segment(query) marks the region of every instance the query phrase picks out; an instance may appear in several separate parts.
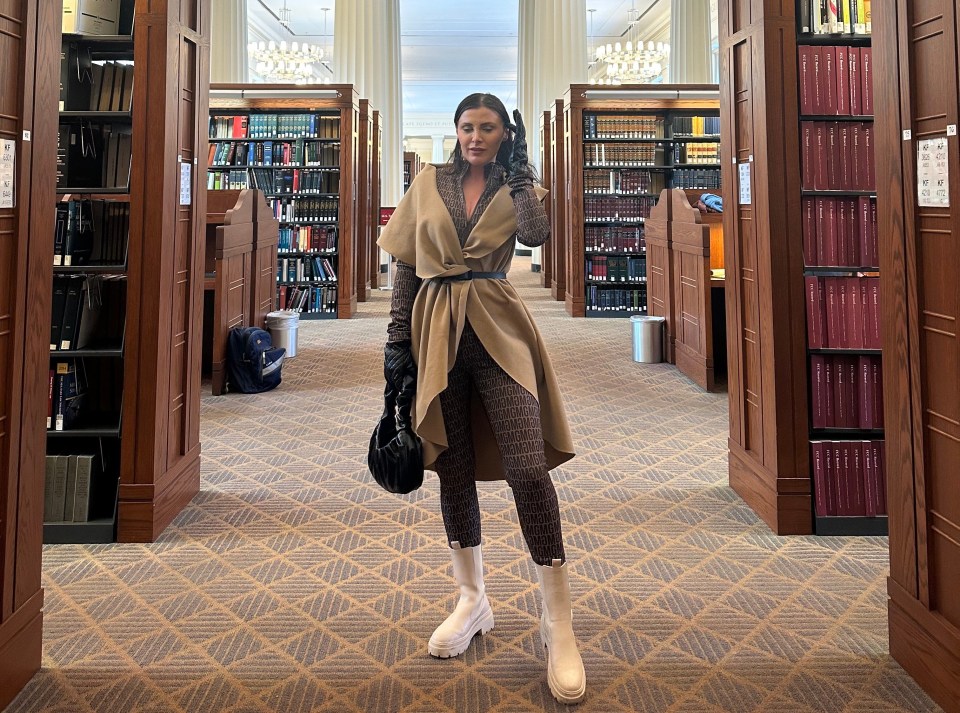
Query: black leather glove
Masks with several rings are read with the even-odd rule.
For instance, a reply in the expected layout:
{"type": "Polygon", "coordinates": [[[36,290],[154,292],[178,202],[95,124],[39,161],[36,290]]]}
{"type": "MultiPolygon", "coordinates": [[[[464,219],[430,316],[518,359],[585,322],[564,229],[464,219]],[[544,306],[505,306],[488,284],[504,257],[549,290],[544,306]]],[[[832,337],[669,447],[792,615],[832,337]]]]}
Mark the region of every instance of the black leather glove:
{"type": "Polygon", "coordinates": [[[513,110],[513,117],[515,123],[513,127],[514,132],[513,147],[510,159],[509,174],[507,182],[511,189],[511,194],[533,187],[533,176],[529,164],[529,159],[527,150],[526,133],[525,127],[519,110],[513,110]]]}
{"type": "Polygon", "coordinates": [[[386,380],[385,399],[389,405],[392,399],[396,404],[396,426],[398,431],[412,428],[411,409],[416,394],[417,368],[412,355],[410,342],[405,340],[396,342],[389,342],[385,345],[384,374],[386,380]]]}

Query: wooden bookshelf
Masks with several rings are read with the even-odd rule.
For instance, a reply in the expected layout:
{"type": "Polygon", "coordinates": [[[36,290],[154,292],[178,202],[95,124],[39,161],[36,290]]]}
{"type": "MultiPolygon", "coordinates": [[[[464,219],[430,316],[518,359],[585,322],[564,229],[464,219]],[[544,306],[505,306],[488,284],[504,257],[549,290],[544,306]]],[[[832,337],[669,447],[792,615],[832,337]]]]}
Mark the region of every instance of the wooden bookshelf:
{"type": "Polygon", "coordinates": [[[550,290],[554,300],[564,302],[566,297],[567,273],[567,256],[569,252],[569,232],[566,220],[568,186],[567,181],[566,141],[568,137],[568,130],[565,122],[564,103],[562,99],[556,99],[551,105],[550,151],[552,170],[549,184],[543,184],[551,191],[550,216],[552,229],[551,238],[552,245],[550,255],[552,260],[550,290]]]}
{"type": "Polygon", "coordinates": [[[869,154],[864,147],[855,152],[845,144],[834,153],[826,142],[820,155],[810,137],[840,136],[872,124],[872,110],[851,100],[849,48],[869,50],[870,36],[817,35],[803,30],[799,3],[766,3],[747,20],[734,1],[721,10],[722,55],[729,68],[721,88],[723,144],[733,158],[723,164],[724,185],[728,187],[724,215],[730,414],[730,484],[777,534],[885,534],[887,526],[882,489],[883,418],[859,399],[879,396],[879,386],[855,381],[848,375],[861,367],[878,377],[880,358],[869,339],[868,315],[876,326],[883,322],[879,311],[868,312],[864,298],[877,286],[875,257],[862,266],[860,254],[875,248],[875,237],[867,234],[860,243],[856,215],[844,208],[874,201],[874,186],[866,181],[869,154]],[[829,319],[820,308],[821,295],[838,299],[829,319]],[[849,173],[857,164],[842,162],[846,156],[863,158],[863,173],[849,173]],[[839,52],[847,71],[847,85],[833,64],[839,52]],[[824,72],[817,80],[810,73],[814,56],[824,72]],[[750,52],[766,52],[763,64],[749,62],[750,52]],[[828,215],[828,209],[844,210],[844,223],[828,215]],[[749,198],[740,195],[743,181],[750,180],[749,198]]]}
{"type": "Polygon", "coordinates": [[[405,193],[422,167],[422,162],[419,155],[416,152],[406,151],[403,154],[403,190],[405,193]]]}
{"type": "Polygon", "coordinates": [[[355,278],[358,303],[367,301],[371,287],[370,283],[372,247],[375,243],[379,209],[379,168],[377,164],[377,152],[378,148],[377,135],[379,127],[376,121],[376,111],[367,99],[359,99],[358,133],[357,216],[355,278]]]}
{"type": "MultiPolygon", "coordinates": [[[[295,290],[307,293],[300,319],[350,318],[355,313],[360,279],[357,265],[365,264],[367,252],[363,237],[365,211],[357,203],[354,186],[369,184],[370,172],[360,167],[360,102],[353,85],[267,85],[211,84],[207,189],[259,187],[265,194],[281,226],[278,254],[278,306],[284,309],[295,290]],[[293,181],[313,181],[305,189],[299,185],[294,191],[293,181]],[[247,150],[254,163],[236,156],[247,150]],[[217,179],[221,173],[229,173],[227,185],[217,179]],[[222,124],[236,117],[237,127],[222,124]],[[326,273],[332,269],[335,279],[326,273]]],[[[365,123],[369,132],[370,116],[365,123]]]]}
{"type": "Polygon", "coordinates": [[[0,358],[5,376],[0,383],[0,592],[0,706],[5,707],[41,666],[43,590],[41,586],[41,561],[43,529],[44,436],[49,366],[45,358],[49,337],[43,326],[50,322],[53,246],[49,233],[54,222],[54,204],[56,152],[60,5],[17,0],[4,6],[4,24],[17,30],[6,34],[0,46],[0,65],[4,67],[5,87],[0,94],[0,139],[15,141],[15,204],[0,208],[0,281],[4,286],[0,300],[0,358]]]}
{"type": "Polygon", "coordinates": [[[558,141],[563,136],[564,170],[570,199],[565,201],[565,302],[568,313],[575,317],[620,317],[647,313],[644,222],[663,188],[677,187],[699,191],[719,191],[720,166],[700,162],[711,151],[718,156],[720,136],[704,127],[717,124],[720,103],[715,85],[631,85],[613,86],[572,85],[563,97],[563,128],[555,130],[558,141]],[[609,257],[616,257],[616,273],[609,271],[609,257]],[[688,154],[697,154],[695,165],[688,154]],[[696,120],[696,130],[687,125],[696,120]]]}
{"type": "Polygon", "coordinates": [[[370,237],[368,246],[367,269],[367,282],[370,290],[377,290],[379,286],[380,272],[379,249],[376,243],[379,233],[379,215],[382,202],[383,144],[383,116],[379,110],[373,110],[372,115],[372,145],[371,154],[373,158],[370,191],[370,218],[369,229],[370,237]]]}
{"type": "Polygon", "coordinates": [[[960,609],[956,586],[960,572],[960,490],[957,486],[960,463],[960,401],[955,397],[960,378],[956,324],[960,314],[956,277],[960,268],[960,140],[956,128],[960,123],[960,103],[956,52],[960,35],[958,11],[954,0],[919,3],[873,0],[875,76],[884,80],[876,82],[877,179],[883,326],[885,432],[888,480],[890,561],[888,592],[890,654],[949,713],[960,711],[960,609]],[[941,144],[947,155],[949,182],[948,205],[920,205],[917,169],[920,143],[926,139],[941,144]]]}
{"type": "MultiPolygon", "coordinates": [[[[542,113],[538,127],[540,154],[540,173],[541,185],[550,190],[553,170],[552,159],[553,155],[552,146],[552,122],[551,113],[548,109],[542,113]]],[[[553,207],[554,197],[552,191],[544,197],[545,207],[551,228],[551,238],[541,246],[540,285],[549,289],[552,281],[553,269],[553,251],[555,244],[555,234],[556,228],[553,218],[553,207]]]]}

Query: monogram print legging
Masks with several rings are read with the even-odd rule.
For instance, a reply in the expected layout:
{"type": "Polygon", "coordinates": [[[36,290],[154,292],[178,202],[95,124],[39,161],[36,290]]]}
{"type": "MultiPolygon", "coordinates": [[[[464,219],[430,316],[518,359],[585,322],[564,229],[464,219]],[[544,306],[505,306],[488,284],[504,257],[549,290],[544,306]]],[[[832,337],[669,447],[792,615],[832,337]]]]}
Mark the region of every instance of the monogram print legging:
{"type": "Polygon", "coordinates": [[[533,560],[542,565],[549,565],[553,559],[564,559],[558,500],[554,486],[547,470],[538,401],[502,369],[487,352],[468,323],[463,332],[455,365],[449,376],[448,387],[439,395],[449,446],[437,460],[435,466],[440,482],[441,508],[448,541],[458,541],[461,547],[478,546],[481,541],[481,520],[475,476],[474,450],[470,427],[470,402],[471,384],[476,387],[491,424],[503,462],[507,482],[513,492],[522,532],[533,560]]]}

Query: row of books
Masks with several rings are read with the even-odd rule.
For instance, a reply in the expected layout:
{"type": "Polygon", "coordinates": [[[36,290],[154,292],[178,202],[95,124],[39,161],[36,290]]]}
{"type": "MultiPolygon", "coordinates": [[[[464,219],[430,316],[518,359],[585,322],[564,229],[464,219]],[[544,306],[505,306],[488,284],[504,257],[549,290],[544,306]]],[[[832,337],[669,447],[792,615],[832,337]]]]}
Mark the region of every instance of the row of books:
{"type": "Polygon", "coordinates": [[[57,362],[49,372],[47,426],[48,430],[52,428],[57,431],[68,429],[76,422],[85,392],[85,385],[81,380],[76,367],[76,361],[57,362]]]}
{"type": "Polygon", "coordinates": [[[720,116],[694,116],[688,117],[676,116],[672,118],[673,137],[720,137],[720,116]]]}
{"type": "Polygon", "coordinates": [[[804,262],[807,267],[828,266],[875,267],[879,265],[878,227],[876,201],[873,197],[861,196],[844,198],[824,197],[806,197],[802,199],[802,228],[804,252],[804,262]]]}
{"type": "Polygon", "coordinates": [[[678,144],[674,146],[674,163],[701,164],[718,164],[720,161],[720,144],[711,142],[695,142],[697,143],[678,144]]]}
{"type": "Polygon", "coordinates": [[[811,424],[814,429],[882,429],[884,420],[883,409],[882,367],[880,357],[875,355],[810,355],[811,406],[811,424]]]}
{"type": "Polygon", "coordinates": [[[96,346],[98,336],[105,326],[114,327],[114,333],[122,333],[123,318],[122,305],[104,299],[104,285],[108,282],[119,282],[123,280],[123,276],[69,276],[55,275],[53,285],[50,345],[51,351],[74,350],[96,346]],[[105,325],[104,320],[110,324],[105,325]]]}
{"type": "Polygon", "coordinates": [[[246,169],[227,169],[223,170],[213,169],[208,169],[207,176],[207,190],[241,190],[249,187],[249,177],[246,169]]]}
{"type": "Polygon", "coordinates": [[[873,517],[887,514],[887,499],[884,460],[885,451],[883,441],[872,440],[868,441],[811,441],[811,462],[813,477],[816,515],[820,517],[835,516],[860,516],[873,517]]]}
{"type": "Polygon", "coordinates": [[[89,106],[90,111],[104,111],[127,112],[133,111],[134,64],[127,62],[104,61],[106,62],[93,62],[91,67],[92,83],[89,106]]]}
{"type": "Polygon", "coordinates": [[[585,286],[585,308],[587,312],[618,312],[647,313],[647,302],[645,286],[631,289],[617,288],[612,289],[606,286],[589,285],[585,286]]]}
{"type": "Polygon", "coordinates": [[[286,169],[250,168],[252,186],[267,193],[338,193],[340,186],[340,173],[338,169],[286,169]]]}
{"type": "Polygon", "coordinates": [[[873,115],[873,99],[872,49],[868,47],[828,46],[815,46],[801,45],[799,49],[800,114],[815,115],[873,115]]]}
{"type": "Polygon", "coordinates": [[[126,250],[130,216],[130,206],[128,202],[100,200],[71,200],[57,204],[54,237],[54,250],[53,265],[59,266],[104,265],[123,265],[126,261],[126,250]]]}
{"type": "Polygon", "coordinates": [[[585,196],[583,200],[585,221],[602,221],[641,222],[650,215],[650,211],[656,203],[656,198],[648,196],[606,196],[602,197],[594,196],[585,196]]]}
{"type": "Polygon", "coordinates": [[[616,256],[597,256],[586,257],[585,264],[585,279],[619,283],[628,282],[646,282],[646,257],[616,256]]]}
{"type": "Polygon", "coordinates": [[[672,188],[687,189],[708,190],[721,188],[721,173],[719,169],[675,169],[672,174],[672,188]]]}
{"type": "Polygon", "coordinates": [[[873,125],[869,122],[802,121],[801,128],[802,189],[811,190],[874,191],[876,186],[873,125]]]}
{"type": "Polygon", "coordinates": [[[208,166],[338,166],[340,161],[340,143],[320,143],[301,139],[294,141],[267,141],[247,142],[229,141],[211,142],[208,149],[208,166]]]}
{"type": "Polygon", "coordinates": [[[85,119],[77,123],[60,125],[58,135],[57,158],[57,188],[126,188],[129,184],[132,153],[132,138],[129,125],[97,124],[85,119]]]}
{"type": "Polygon", "coordinates": [[[275,218],[282,222],[317,222],[334,223],[338,220],[339,198],[270,198],[269,202],[275,218]]]}
{"type": "Polygon", "coordinates": [[[305,225],[294,227],[281,227],[279,231],[278,252],[305,252],[332,253],[337,250],[337,229],[332,226],[305,225]]]}
{"type": "Polygon", "coordinates": [[[871,0],[800,0],[799,21],[801,33],[824,34],[845,34],[872,35],[871,0]]]}
{"type": "Polygon", "coordinates": [[[880,280],[876,277],[818,277],[810,276],[805,278],[806,307],[808,347],[812,349],[881,349],[880,280]]]}
{"type": "Polygon", "coordinates": [[[90,519],[91,505],[91,496],[94,490],[94,478],[98,476],[99,464],[96,455],[78,454],[76,455],[47,455],[45,465],[44,522],[85,522],[90,519]]]}
{"type": "Polygon", "coordinates": [[[643,226],[589,226],[584,228],[584,252],[626,252],[645,253],[646,248],[644,230],[643,226]]]}
{"type": "Polygon", "coordinates": [[[583,176],[583,193],[636,194],[659,194],[666,186],[665,174],[661,172],[654,172],[630,169],[616,169],[612,170],[585,170],[583,176]]]}
{"type": "Polygon", "coordinates": [[[585,139],[630,138],[665,138],[666,134],[665,116],[647,115],[602,115],[585,113],[583,117],[585,139]]]}
{"type": "Polygon", "coordinates": [[[584,164],[590,166],[631,167],[641,166],[666,166],[664,145],[656,144],[613,144],[597,143],[595,144],[584,145],[584,164]]]}
{"type": "Polygon", "coordinates": [[[326,116],[314,113],[291,113],[287,114],[265,113],[252,113],[239,115],[212,115],[209,121],[209,139],[234,138],[298,138],[303,137],[333,139],[340,139],[340,127],[339,116],[326,116]]]}
{"type": "Polygon", "coordinates": [[[277,280],[280,283],[319,282],[337,282],[337,275],[329,259],[316,256],[306,256],[302,257],[278,257],[277,280]]]}
{"type": "Polygon", "coordinates": [[[278,302],[280,309],[289,310],[311,314],[325,313],[330,314],[337,314],[337,289],[335,285],[297,285],[293,286],[281,285],[278,288],[278,302]]]}

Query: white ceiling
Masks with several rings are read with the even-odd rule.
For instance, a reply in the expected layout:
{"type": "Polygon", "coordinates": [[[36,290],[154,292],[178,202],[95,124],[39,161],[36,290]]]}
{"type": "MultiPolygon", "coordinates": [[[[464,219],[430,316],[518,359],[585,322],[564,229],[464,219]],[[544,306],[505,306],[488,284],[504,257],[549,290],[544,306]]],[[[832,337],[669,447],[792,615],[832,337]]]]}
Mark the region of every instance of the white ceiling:
{"type": "MultiPolygon", "coordinates": [[[[451,112],[462,97],[474,91],[489,91],[498,95],[509,106],[516,106],[518,19],[518,0],[400,0],[403,105],[405,113],[451,112]]],[[[302,39],[315,40],[331,46],[336,0],[247,0],[252,35],[273,33],[278,40],[282,37],[277,15],[285,2],[292,15],[291,31],[302,39]],[[329,7],[324,43],[324,7],[329,7]]],[[[627,30],[627,11],[633,6],[644,16],[642,23],[657,24],[669,10],[670,0],[587,0],[587,9],[593,8],[593,35],[596,41],[611,41],[627,30]]]]}

